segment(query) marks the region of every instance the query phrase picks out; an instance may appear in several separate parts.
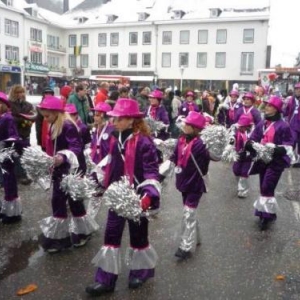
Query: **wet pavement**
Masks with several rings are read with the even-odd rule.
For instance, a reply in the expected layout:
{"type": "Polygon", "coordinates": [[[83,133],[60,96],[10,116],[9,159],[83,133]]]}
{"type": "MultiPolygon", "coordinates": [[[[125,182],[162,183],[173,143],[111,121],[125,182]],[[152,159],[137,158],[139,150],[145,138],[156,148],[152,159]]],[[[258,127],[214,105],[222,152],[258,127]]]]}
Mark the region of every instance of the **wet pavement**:
{"type": "MultiPolygon", "coordinates": [[[[138,290],[132,291],[127,288],[128,270],[124,264],[114,293],[101,298],[112,300],[123,299],[145,299],[149,300],[172,299],[206,299],[210,300],[225,299],[278,299],[287,300],[300,299],[300,239],[299,228],[300,216],[299,189],[300,169],[290,169],[286,170],[277,189],[277,198],[280,209],[277,220],[268,231],[262,232],[258,229],[257,219],[253,215],[253,202],[259,195],[257,175],[251,178],[251,191],[248,199],[239,199],[236,195],[236,182],[229,165],[221,163],[212,163],[210,170],[210,192],[202,198],[198,211],[201,229],[202,244],[195,251],[189,261],[177,262],[174,254],[178,246],[178,235],[180,227],[182,208],[180,195],[174,188],[173,179],[170,179],[164,193],[161,212],[150,224],[150,239],[159,256],[159,260],[155,277],[138,290]],[[282,275],[284,280],[276,280],[277,275],[282,275]]],[[[84,292],[85,287],[93,282],[95,269],[90,263],[102,243],[106,217],[106,208],[103,206],[96,218],[101,227],[85,247],[77,249],[71,249],[58,254],[50,255],[43,252],[38,243],[40,232],[38,221],[50,215],[50,194],[43,192],[36,184],[27,187],[19,185],[24,210],[22,223],[12,225],[0,225],[0,299],[68,300],[91,299],[84,292]],[[16,296],[17,290],[32,283],[38,286],[37,290],[23,297],[16,296]]],[[[128,243],[128,232],[126,228],[123,238],[122,253],[124,257],[128,243]]],[[[3,190],[0,190],[0,196],[3,197],[3,190]]]]}

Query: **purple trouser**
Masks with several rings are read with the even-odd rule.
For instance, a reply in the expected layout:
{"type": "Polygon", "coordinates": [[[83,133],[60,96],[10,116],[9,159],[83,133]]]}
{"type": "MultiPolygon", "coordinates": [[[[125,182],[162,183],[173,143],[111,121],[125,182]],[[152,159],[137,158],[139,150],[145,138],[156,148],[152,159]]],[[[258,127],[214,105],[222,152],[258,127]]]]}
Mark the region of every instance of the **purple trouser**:
{"type": "Polygon", "coordinates": [[[246,161],[242,162],[234,162],[233,167],[233,172],[235,176],[247,178],[249,177],[248,173],[251,165],[251,161],[246,161]]]}
{"type": "Polygon", "coordinates": [[[292,129],[292,134],[294,142],[294,144],[293,148],[295,149],[297,145],[297,150],[298,152],[296,153],[300,154],[300,132],[293,130],[292,129]]]}
{"type": "Polygon", "coordinates": [[[14,169],[14,164],[15,163],[10,160],[5,160],[5,162],[3,162],[2,167],[4,169],[3,176],[3,183],[4,187],[5,199],[7,201],[12,201],[18,198],[18,190],[16,177],[14,169]]]}
{"type": "Polygon", "coordinates": [[[192,208],[196,209],[197,208],[203,193],[201,192],[198,193],[182,192],[183,205],[192,208]]]}
{"type": "MultiPolygon", "coordinates": [[[[110,210],[108,212],[104,242],[106,246],[120,248],[122,236],[125,225],[126,219],[122,217],[117,215],[114,211],[110,210]]],[[[149,247],[148,234],[148,219],[144,217],[140,217],[140,222],[135,222],[131,220],[128,220],[130,240],[130,246],[135,249],[143,249],[149,247]]],[[[114,287],[118,277],[118,275],[112,273],[106,272],[99,267],[95,276],[95,281],[108,286],[114,287]]],[[[138,278],[144,281],[149,278],[154,277],[154,269],[141,269],[137,270],[130,270],[129,278],[138,278]]]]}

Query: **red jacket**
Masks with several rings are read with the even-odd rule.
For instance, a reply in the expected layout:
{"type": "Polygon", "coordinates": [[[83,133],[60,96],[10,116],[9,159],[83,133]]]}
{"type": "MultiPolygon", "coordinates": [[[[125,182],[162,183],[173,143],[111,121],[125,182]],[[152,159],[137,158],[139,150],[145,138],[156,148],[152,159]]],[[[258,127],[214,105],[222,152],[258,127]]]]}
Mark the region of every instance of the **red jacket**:
{"type": "Polygon", "coordinates": [[[100,89],[94,98],[94,105],[96,106],[97,104],[105,102],[108,98],[108,91],[105,89],[100,89]]]}

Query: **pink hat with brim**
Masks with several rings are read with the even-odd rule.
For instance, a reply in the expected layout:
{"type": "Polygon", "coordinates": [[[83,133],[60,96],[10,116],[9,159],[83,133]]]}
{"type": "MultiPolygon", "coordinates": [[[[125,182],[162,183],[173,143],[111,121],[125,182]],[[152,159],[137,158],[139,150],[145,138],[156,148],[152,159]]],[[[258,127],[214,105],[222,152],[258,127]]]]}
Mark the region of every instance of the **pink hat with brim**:
{"type": "Polygon", "coordinates": [[[283,103],[282,99],[277,96],[271,96],[268,101],[267,104],[268,104],[274,107],[278,112],[282,112],[283,103]]]}
{"type": "Polygon", "coordinates": [[[255,101],[255,97],[254,96],[251,92],[247,92],[243,97],[243,100],[246,98],[250,99],[251,101],[255,101]]]}
{"type": "Polygon", "coordinates": [[[107,103],[103,102],[104,103],[100,103],[98,104],[93,108],[91,110],[99,112],[103,112],[107,113],[112,110],[111,106],[107,103]]]}
{"type": "Polygon", "coordinates": [[[6,94],[2,92],[0,92],[0,101],[7,105],[9,107],[10,107],[10,103],[6,94]]]}
{"type": "Polygon", "coordinates": [[[110,111],[106,114],[109,116],[116,117],[123,117],[140,118],[144,117],[144,113],[139,111],[139,106],[137,101],[132,99],[122,98],[121,98],[117,100],[115,105],[112,111],[110,111]]]}
{"type": "Polygon", "coordinates": [[[300,82],[299,82],[294,85],[294,89],[297,89],[295,88],[300,89],[300,82]]]}
{"type": "Polygon", "coordinates": [[[194,111],[190,111],[188,115],[185,119],[184,122],[188,125],[190,125],[199,129],[203,129],[205,127],[206,121],[205,117],[200,113],[194,111]]]}
{"type": "Polygon", "coordinates": [[[234,96],[239,97],[239,92],[235,90],[232,90],[229,94],[229,96],[234,96]]]}
{"type": "Polygon", "coordinates": [[[154,98],[159,99],[159,100],[163,98],[163,94],[162,92],[158,90],[155,90],[149,94],[148,97],[150,98],[154,98]]]}
{"type": "Polygon", "coordinates": [[[247,114],[248,115],[245,114],[241,115],[237,123],[237,125],[241,127],[245,127],[253,125],[253,119],[251,114],[251,116],[247,114]]]}
{"type": "Polygon", "coordinates": [[[77,114],[78,112],[77,113],[77,109],[75,105],[76,104],[68,103],[65,105],[64,111],[65,109],[65,113],[66,112],[70,114],[77,114]]]}
{"type": "Polygon", "coordinates": [[[194,93],[190,91],[186,93],[186,97],[190,96],[194,97],[194,93]]]}
{"type": "Polygon", "coordinates": [[[50,110],[64,112],[64,108],[63,101],[60,99],[54,96],[49,96],[51,95],[47,96],[43,99],[42,103],[36,106],[40,109],[47,110],[50,110]]]}

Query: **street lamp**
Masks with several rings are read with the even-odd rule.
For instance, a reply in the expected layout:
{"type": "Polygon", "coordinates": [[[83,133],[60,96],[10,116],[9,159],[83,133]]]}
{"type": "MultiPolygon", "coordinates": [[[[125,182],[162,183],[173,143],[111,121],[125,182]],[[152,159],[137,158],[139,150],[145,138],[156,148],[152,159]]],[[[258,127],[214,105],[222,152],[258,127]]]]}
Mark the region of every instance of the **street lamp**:
{"type": "Polygon", "coordinates": [[[180,72],[181,76],[180,81],[180,90],[182,93],[183,83],[183,77],[184,69],[185,69],[183,65],[181,65],[180,68],[180,72]]]}

